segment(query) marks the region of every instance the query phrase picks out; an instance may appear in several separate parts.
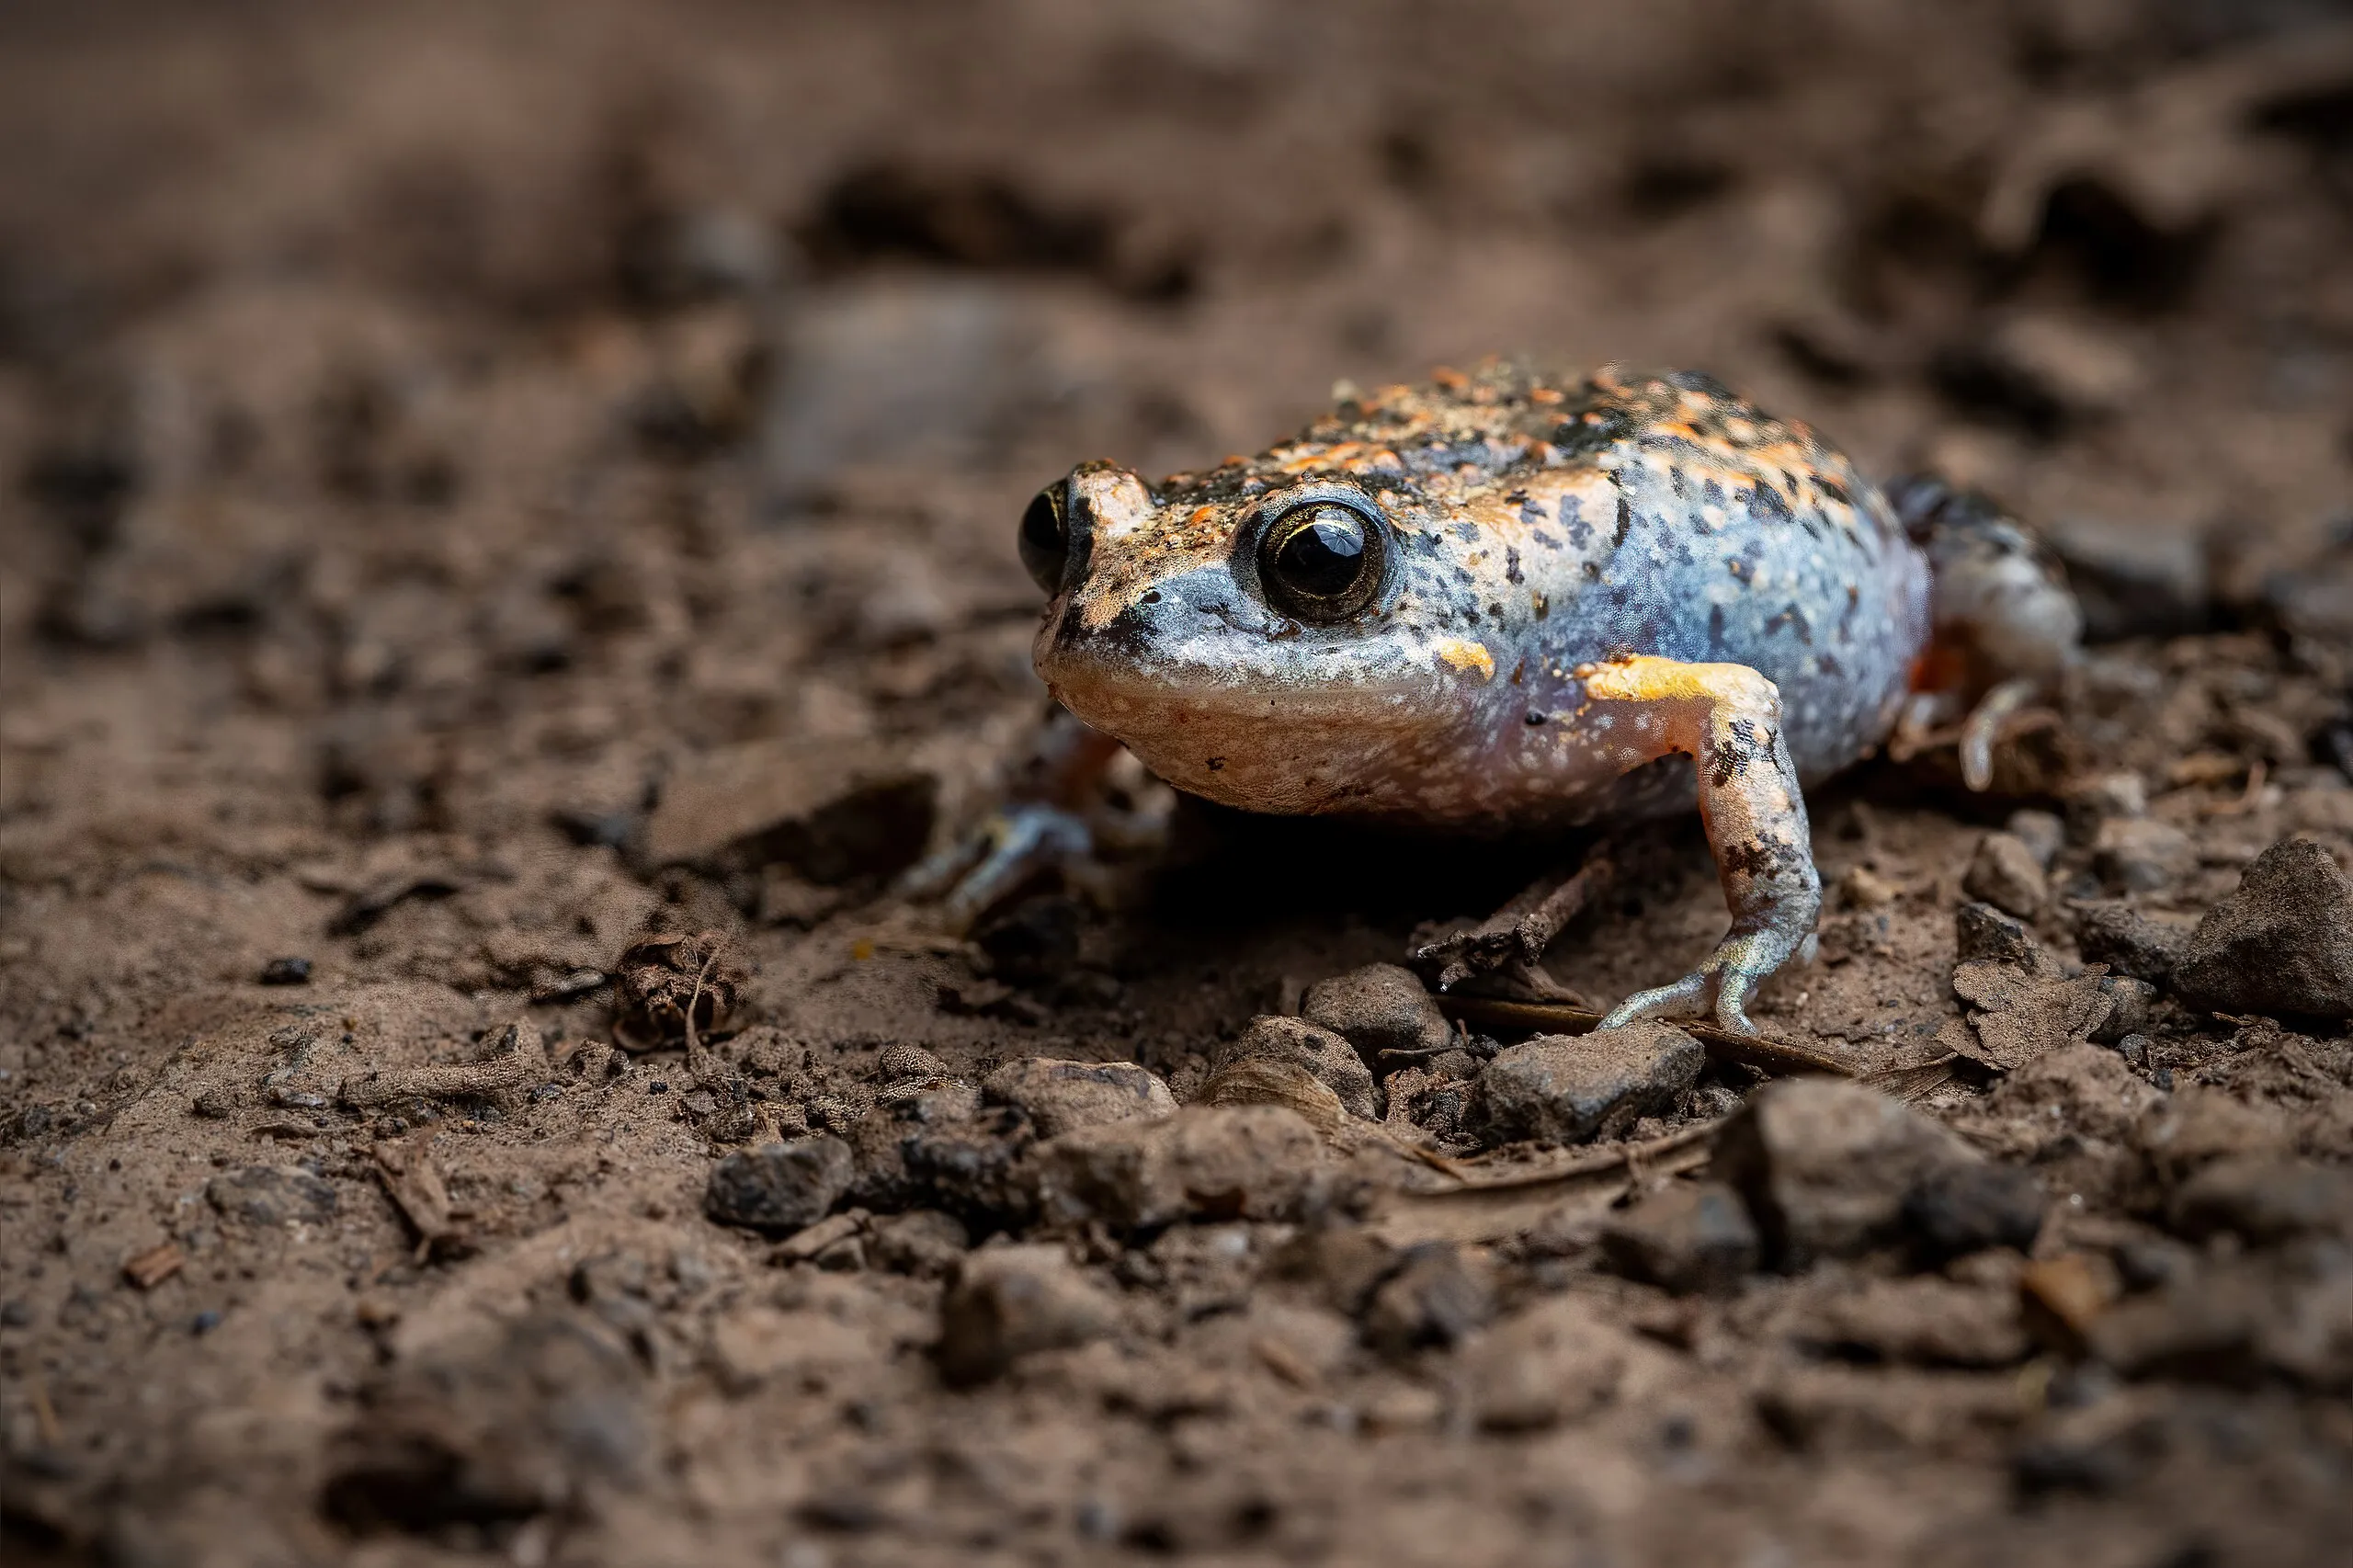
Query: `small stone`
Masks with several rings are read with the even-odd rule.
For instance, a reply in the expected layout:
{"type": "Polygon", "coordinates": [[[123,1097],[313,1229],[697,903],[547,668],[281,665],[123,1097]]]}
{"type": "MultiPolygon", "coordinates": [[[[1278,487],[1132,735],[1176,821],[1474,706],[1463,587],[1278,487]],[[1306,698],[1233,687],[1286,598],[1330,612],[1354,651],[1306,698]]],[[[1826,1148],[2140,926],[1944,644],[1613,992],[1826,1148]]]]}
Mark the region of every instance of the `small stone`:
{"type": "Polygon", "coordinates": [[[2092,903],[2080,905],[2075,912],[2075,933],[2078,949],[2085,962],[2107,964],[2113,971],[2158,985],[2165,985],[2189,934],[2188,927],[2160,920],[2124,903],[2092,903]]]}
{"type": "Polygon", "coordinates": [[[1618,1272],[1678,1294],[1729,1293],[1759,1265],[1761,1245],[1757,1231],[1735,1192],[1719,1182],[1677,1183],[1643,1199],[1607,1222],[1600,1235],[1603,1254],[1618,1272]]]}
{"type": "Polygon", "coordinates": [[[1398,1267],[1372,1290],[1362,1312],[1361,1326],[1365,1342],[1384,1354],[1399,1357],[1426,1346],[1452,1346],[1492,1320],[1495,1310],[1495,1283],[1484,1263],[1451,1243],[1434,1242],[1408,1248],[1398,1267]]]}
{"type": "Polygon", "coordinates": [[[2005,831],[2026,846],[2039,867],[2047,871],[2065,844],[2065,828],[2063,820],[2055,813],[2029,808],[2013,812],[2005,824],[2005,831]]]}
{"type": "Polygon", "coordinates": [[[2127,1067],[2117,1052],[2085,1041],[2053,1049],[2001,1080],[1988,1098],[1988,1108],[2014,1125],[2046,1127],[2057,1134],[2119,1144],[2132,1139],[2137,1120],[2162,1098],[2158,1091],[2127,1067]]]}
{"type": "Polygon", "coordinates": [[[870,1260],[881,1269],[922,1278],[944,1278],[952,1272],[969,1248],[971,1240],[964,1225],[952,1215],[936,1210],[914,1210],[901,1214],[881,1217],[873,1221],[867,1244],[870,1260]]]}
{"type": "Polygon", "coordinates": [[[1479,1425],[1490,1431],[1530,1431],[1580,1419],[1614,1400],[1634,1350],[1625,1333],[1602,1321],[1592,1303],[1573,1295],[1546,1300],[1502,1323],[1465,1352],[1462,1377],[1468,1403],[1479,1425]]]}
{"type": "Polygon", "coordinates": [[[1838,885],[1846,907],[1860,909],[1879,908],[1893,903],[1903,891],[1893,882],[1865,866],[1859,865],[1852,868],[1841,878],[1838,885]]]}
{"type": "Polygon", "coordinates": [[[2171,1229],[2192,1241],[2228,1232],[2253,1244],[2273,1244],[2304,1235],[2331,1235],[2353,1240],[2353,1173],[2274,1155],[2228,1156],[2205,1166],[2176,1190],[2170,1207],[2171,1229]]]}
{"type": "Polygon", "coordinates": [[[2137,1071],[2148,1067],[2153,1042],[2147,1035],[2131,1032],[2115,1042],[2115,1049],[2121,1059],[2137,1071]]]}
{"type": "Polygon", "coordinates": [[[1169,1119],[1118,1122],[1078,1129],[1035,1145],[1023,1159],[1020,1175],[1040,1215],[1049,1222],[1077,1225],[1096,1221],[1120,1232],[1153,1229],[1185,1218],[1282,1220],[1296,1218],[1322,1182],[1323,1141],[1304,1119],[1286,1108],[1266,1105],[1185,1108],[1169,1119]]]}
{"type": "Polygon", "coordinates": [[[850,1186],[854,1163],[849,1144],[830,1135],[771,1144],[727,1156],[712,1169],[705,1195],[705,1211],[714,1221],[780,1234],[797,1232],[824,1219],[850,1186]]]}
{"type": "Polygon", "coordinates": [[[1529,1139],[1572,1144],[1620,1133],[1643,1116],[1668,1110],[1677,1096],[1693,1085],[1705,1061],[1704,1050],[1688,1035],[1666,1023],[1645,1019],[1624,1028],[1579,1035],[1539,1035],[1498,1053],[1477,1080],[1477,1117],[1496,1142],[1529,1139]]]}
{"type": "Polygon", "coordinates": [[[1372,1074],[1350,1040],[1336,1031],[1298,1018],[1266,1016],[1255,1018],[1239,1038],[1221,1045],[1211,1054],[1213,1071],[1245,1060],[1284,1062],[1299,1066],[1332,1090],[1349,1115],[1370,1119],[1378,1117],[1375,1085],[1372,1074]]]}
{"type": "Polygon", "coordinates": [[[1842,1290],[1829,1298],[1817,1319],[1800,1325],[1802,1339],[1884,1362],[1983,1368],[2009,1366],[2024,1358],[2029,1348],[2015,1293],[1931,1278],[1870,1281],[1858,1290],[1842,1290]]]}
{"type": "Polygon", "coordinates": [[[2245,1387],[2261,1381],[2264,1329],[2283,1312],[2276,1281],[2242,1267],[2208,1270],[2109,1307],[2084,1328],[2084,1347],[2097,1360],[2126,1378],[2158,1377],[2245,1387]]]}
{"type": "Polygon", "coordinates": [[[2093,869],[2108,887],[2125,892],[2150,892],[2168,887],[2193,874],[2200,865],[2196,846],[2186,832],[2173,824],[2153,818],[2122,818],[2105,822],[2096,833],[2093,869]]]}
{"type": "Polygon", "coordinates": [[[864,1235],[868,1216],[863,1210],[853,1210],[829,1216],[790,1235],[775,1249],[770,1261],[779,1264],[813,1262],[823,1267],[837,1270],[861,1269],[865,1264],[864,1235]]]}
{"type": "Polygon", "coordinates": [[[311,979],[313,965],[310,959],[300,957],[278,957],[268,960],[260,971],[259,983],[269,986],[287,986],[305,984],[311,979]]]}
{"type": "Polygon", "coordinates": [[[2160,1179],[2169,1184],[2181,1184],[2207,1165],[2234,1155],[2282,1153],[2290,1146],[2288,1133],[2276,1116],[2215,1087],[2190,1085],[2145,1112],[2133,1128],[2133,1139],[2160,1179]]]}
{"type": "Polygon", "coordinates": [[[2143,1035],[2154,1025],[2157,988],[2146,981],[2126,975],[2113,974],[2101,976],[2097,983],[2100,993],[2109,1000],[2110,1007],[2106,1020],[2091,1030],[2088,1038],[2097,1044],[2115,1045],[2130,1035],[2143,1035]]]}
{"type": "Polygon", "coordinates": [[[1956,1257],[1994,1247],[2007,1247],[2022,1253],[2029,1250],[2041,1227],[2046,1201],[2040,1183],[2029,1170],[1987,1163],[1939,1165],[1926,1171],[1904,1196],[1902,1217],[1916,1255],[1928,1267],[1938,1267],[1956,1257]]]}
{"type": "Polygon", "coordinates": [[[1079,1272],[1059,1246],[1034,1244],[986,1248],[965,1256],[943,1298],[938,1359],[944,1379],[953,1386],[972,1386],[1001,1376],[1023,1357],[1043,1351],[1074,1347],[1112,1335],[1118,1326],[1117,1304],[1079,1272]]]}
{"type": "Polygon", "coordinates": [[[1040,1057],[1007,1062],[983,1080],[983,1094],[991,1102],[1016,1106],[1029,1115],[1042,1137],[1051,1138],[1076,1129],[1136,1119],[1160,1119],[1175,1114],[1177,1108],[1170,1090],[1158,1076],[1134,1062],[1089,1062],[1040,1057]]]}
{"type": "Polygon", "coordinates": [[[1950,1132],[1884,1095],[1857,1084],[1824,1078],[1794,1078],[1766,1085],[1719,1135],[1711,1173],[1742,1194],[1775,1262],[1786,1268],[1800,1268],[1817,1257],[1848,1256],[1868,1250],[1900,1233],[1906,1197],[1926,1175],[1938,1167],[1972,1162],[1978,1157],[1950,1132]]]}
{"type": "Polygon", "coordinates": [[[1963,961],[1980,960],[2031,965],[2041,949],[2025,925],[1987,903],[1976,902],[1963,903],[1956,910],[1955,926],[1959,959],[1963,961]]]}
{"type": "Polygon", "coordinates": [[[2043,868],[2027,844],[2007,833],[1993,833],[1981,838],[1962,884],[1967,894],[2021,918],[2031,917],[2043,904],[2047,892],[2043,868]]]}
{"type": "Polygon", "coordinates": [[[871,1328],[815,1310],[783,1310],[761,1304],[745,1304],[719,1314],[710,1328],[710,1363],[719,1380],[731,1392],[745,1393],[763,1381],[782,1376],[820,1374],[878,1360],[882,1351],[871,1328]]]}
{"type": "Polygon", "coordinates": [[[206,1195],[212,1207],[225,1216],[267,1227],[297,1221],[322,1223],[335,1217],[339,1202],[334,1187],[301,1166],[252,1165],[214,1176],[207,1184],[206,1195]]]}
{"type": "Polygon", "coordinates": [[[2353,885],[2321,845],[2309,839],[2285,839],[2270,846],[2247,868],[2237,889],[2209,911],[2182,951],[2174,970],[2174,986],[2185,999],[2213,1011],[2338,1020],[2353,1018],[2353,885]]]}
{"type": "Polygon", "coordinates": [[[2113,819],[2143,817],[2147,811],[2146,783],[2135,772],[2120,771],[2099,776],[2070,790],[2064,802],[2068,838],[2079,844],[2091,845],[2104,824],[2113,819]]]}
{"type": "Polygon", "coordinates": [[[1302,1001],[1302,1016],[1309,1022],[1346,1038],[1376,1072],[1381,1067],[1380,1052],[1385,1050],[1435,1051],[1453,1041],[1455,1032],[1416,975],[1397,964],[1376,963],[1315,983],[1308,988],[1302,1001]]]}

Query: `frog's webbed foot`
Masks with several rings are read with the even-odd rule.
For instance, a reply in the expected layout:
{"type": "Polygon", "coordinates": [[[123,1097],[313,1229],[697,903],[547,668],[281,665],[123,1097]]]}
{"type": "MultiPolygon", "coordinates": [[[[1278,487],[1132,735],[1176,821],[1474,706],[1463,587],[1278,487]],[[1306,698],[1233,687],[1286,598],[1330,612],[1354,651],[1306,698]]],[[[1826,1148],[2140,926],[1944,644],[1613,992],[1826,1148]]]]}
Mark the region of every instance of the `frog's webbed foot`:
{"type": "Polygon", "coordinates": [[[969,930],[981,915],[1024,886],[1050,871],[1061,871],[1067,879],[1093,861],[1095,836],[1085,819],[1059,807],[1037,801],[1011,802],[992,812],[975,831],[944,846],[912,868],[902,880],[901,892],[916,900],[940,900],[943,922],[955,933],[969,930]]]}
{"type": "Polygon", "coordinates": [[[1728,937],[1699,969],[1677,982],[1630,996],[1606,1016],[1598,1028],[1616,1028],[1643,1018],[1711,1018],[1723,1029],[1745,1035],[1759,1033],[1745,1009],[1757,986],[1795,955],[1810,955],[1813,938],[1810,928],[1795,942],[1788,941],[1786,932],[1758,932],[1728,937]]]}
{"type": "Polygon", "coordinates": [[[1537,964],[1553,939],[1610,882],[1614,868],[1606,857],[1596,853],[1572,875],[1552,874],[1537,881],[1482,924],[1413,943],[1407,963],[1433,980],[1438,990],[1444,991],[1478,975],[1505,971],[1539,989],[1550,981],[1537,964]]]}
{"type": "Polygon", "coordinates": [[[1745,1009],[1760,983],[1801,953],[1810,955],[1821,897],[1804,803],[1782,733],[1778,689],[1748,666],[1633,656],[1577,670],[1588,699],[1626,711],[1609,733],[1629,735],[1617,760],[1631,767],[1674,751],[1690,755],[1697,765],[1702,818],[1733,924],[1702,966],[1678,982],[1631,996],[1605,1017],[1604,1028],[1654,1017],[1712,1017],[1722,1028],[1745,1035],[1757,1032],[1745,1009]]]}

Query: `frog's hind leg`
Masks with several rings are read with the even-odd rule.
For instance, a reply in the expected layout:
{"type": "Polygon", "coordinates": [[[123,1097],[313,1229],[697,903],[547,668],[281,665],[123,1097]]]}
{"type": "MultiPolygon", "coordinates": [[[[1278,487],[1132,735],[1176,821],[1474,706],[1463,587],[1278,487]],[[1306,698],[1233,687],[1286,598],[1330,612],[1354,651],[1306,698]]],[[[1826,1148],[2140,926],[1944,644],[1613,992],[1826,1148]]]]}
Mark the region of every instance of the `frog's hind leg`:
{"type": "Polygon", "coordinates": [[[1890,749],[1898,757],[1940,744],[1957,744],[1964,781],[1974,791],[1993,784],[1993,749],[1999,738],[2020,728],[2031,705],[2055,688],[2079,654],[2083,617],[2055,555],[2028,528],[1982,493],[1956,489],[1933,477],[1916,476],[1890,486],[1889,498],[1909,536],[1931,562],[1931,645],[1915,677],[1919,687],[1890,749]],[[1914,713],[1932,713],[1939,720],[1965,713],[1957,727],[1911,723],[1914,713]]]}
{"type": "Polygon", "coordinates": [[[1631,996],[1608,1015],[1602,1027],[1612,1028],[1648,1016],[1712,1016],[1722,1027],[1747,1035],[1756,1032],[1745,1008],[1757,985],[1801,952],[1810,953],[1822,895],[1804,802],[1783,733],[1779,690],[1769,679],[1745,665],[1688,663],[1651,656],[1630,656],[1576,670],[1590,707],[1583,720],[1627,770],[1673,752],[1691,756],[1698,768],[1700,813],[1733,919],[1731,928],[1698,971],[1671,984],[1631,996]]]}

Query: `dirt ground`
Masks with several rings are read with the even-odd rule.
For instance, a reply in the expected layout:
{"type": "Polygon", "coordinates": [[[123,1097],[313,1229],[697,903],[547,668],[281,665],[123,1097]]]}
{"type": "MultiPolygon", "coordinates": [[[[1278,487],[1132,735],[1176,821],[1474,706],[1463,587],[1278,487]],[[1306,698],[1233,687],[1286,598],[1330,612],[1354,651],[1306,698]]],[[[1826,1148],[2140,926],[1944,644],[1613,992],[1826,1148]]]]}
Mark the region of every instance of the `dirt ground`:
{"type": "MultiPolygon", "coordinates": [[[[2276,931],[2194,984],[2180,943],[2268,845],[2301,835],[2322,948],[2353,812],[2353,12],[2325,0],[1665,0],[1646,6],[1138,0],[320,7],[248,2],[199,7],[18,6],[0,24],[0,1559],[24,1564],[1078,1562],[1176,1554],[1212,1562],[2241,1564],[2337,1561],[2353,1525],[2353,1048],[2344,1016],[2264,1000],[2276,931]],[[1593,1148],[1495,1147],[1484,1025],[1387,1058],[1375,1123],[1300,1077],[1235,1078],[1236,1042],[1316,982],[1402,957],[1418,923],[1493,910],[1553,846],[1437,845],[1176,806],[1167,839],[1071,892],[1046,886],[964,940],[893,888],[910,861],[982,818],[1044,711],[1013,523],[1040,483],[1097,455],[1162,473],[1287,436],[1344,381],[1369,387],[1495,354],[1707,369],[1890,474],[1927,465],[1998,493],[2058,542],[2096,639],[2055,706],[2006,744],[1994,796],[1959,790],[1949,753],[1864,765],[1813,800],[1826,900],[1820,961],[1769,986],[1758,1019],[1902,1103],[1888,1148],[1974,1152],[2041,1220],[1934,1249],[1921,1188],[1884,1187],[1871,1148],[1824,1179],[1881,1218],[1856,1242],[1809,1244],[1761,1103],[1792,1086],[1723,1060],[1593,1148]],[[1638,1245],[1720,1179],[1734,1263],[1693,1279],[1638,1245]],[[1030,1092],[1004,1069],[1030,1058],[1141,1065],[1030,1092]],[[1170,1093],[1183,1111],[1056,1136],[1170,1093]]],[[[1551,949],[1551,973],[1601,1003],[1681,972],[1725,920],[1696,823],[1616,840],[1617,882],[1551,949]]]]}

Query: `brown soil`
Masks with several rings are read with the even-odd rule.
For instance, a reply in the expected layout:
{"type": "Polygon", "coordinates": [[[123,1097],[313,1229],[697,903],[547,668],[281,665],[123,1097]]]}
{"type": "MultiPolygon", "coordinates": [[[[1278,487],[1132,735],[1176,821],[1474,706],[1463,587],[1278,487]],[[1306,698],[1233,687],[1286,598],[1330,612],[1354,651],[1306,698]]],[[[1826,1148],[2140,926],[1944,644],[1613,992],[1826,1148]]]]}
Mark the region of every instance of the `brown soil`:
{"type": "MultiPolygon", "coordinates": [[[[2187,1148],[2353,1161],[2353,1050],[2342,1025],[2212,1014],[2161,994],[2135,1043],[2066,1048],[2080,901],[2191,919],[2283,835],[2353,851],[2353,47],[2327,0],[1583,5],[570,4],[12,8],[0,46],[0,1555],[12,1563],[1065,1562],[1175,1553],[1226,1562],[2236,1564],[2332,1560],[2353,1528],[2353,1334],[2342,1244],[2186,1219],[2187,1148]],[[2008,747],[2001,800],[1960,794],[1947,756],[1866,766],[1815,801],[1824,960],[1771,987],[1758,1014],[2037,1177],[2051,1207],[2032,1252],[1842,1258],[1686,1298],[1624,1278],[1600,1228],[1707,1147],[1476,1199],[1377,1138],[1142,1229],[1023,1210],[968,1086],[1020,1057],[1139,1062],[1195,1099],[1218,1046],[1319,979],[1402,954],[1417,922],[1495,907],[1529,859],[1190,811],[1096,903],[1042,896],[978,946],[891,893],[893,872],[977,819],[1041,711],[1012,523],[1038,483],[1092,455],[1162,472],[1266,444],[1327,397],[1491,352],[1708,369],[1891,473],[1927,464],[1995,490],[2063,542],[2103,637],[2052,726],[2008,747]],[[2056,969],[1968,983],[2009,1024],[1974,1031],[1954,990],[1955,914],[1980,836],[2021,805],[2073,814],[2035,929],[2056,969]],[[729,1153],[830,1129],[858,1159],[853,1218],[784,1242],[704,1218],[706,1182],[729,1153]],[[936,1354],[966,1243],[1058,1244],[1077,1273],[1029,1305],[1086,1343],[997,1360],[936,1354]],[[2124,769],[2186,836],[2101,827],[2102,777],[2124,769]],[[953,1148],[912,1177],[876,1127],[936,1115],[953,1148]],[[2083,1328],[2130,1308],[2177,1348],[2083,1328]]],[[[1688,824],[1619,845],[1617,890],[1554,944],[1552,972],[1596,999],[1661,981],[1707,950],[1724,917],[1702,843],[1688,824]]],[[[1396,1142],[1476,1156],[1475,1054],[1452,1052],[1391,1077],[1396,1142]]],[[[1667,1138],[1753,1096],[1756,1074],[1722,1065],[1630,1137],[1667,1138]]]]}

